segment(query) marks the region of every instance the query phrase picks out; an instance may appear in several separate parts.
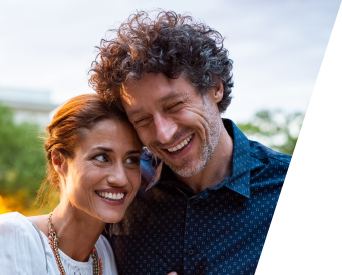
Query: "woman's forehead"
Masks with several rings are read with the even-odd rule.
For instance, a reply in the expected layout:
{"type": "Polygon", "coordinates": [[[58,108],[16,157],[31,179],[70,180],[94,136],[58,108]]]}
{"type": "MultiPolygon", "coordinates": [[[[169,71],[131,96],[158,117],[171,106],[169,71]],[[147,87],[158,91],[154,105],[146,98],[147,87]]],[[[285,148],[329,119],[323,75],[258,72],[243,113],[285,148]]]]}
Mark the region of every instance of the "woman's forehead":
{"type": "Polygon", "coordinates": [[[106,119],[96,123],[89,129],[84,128],[80,129],[81,136],[80,137],[80,145],[88,147],[92,147],[98,145],[105,145],[117,150],[122,148],[141,148],[142,146],[140,141],[135,131],[129,122],[111,119],[106,119]]]}

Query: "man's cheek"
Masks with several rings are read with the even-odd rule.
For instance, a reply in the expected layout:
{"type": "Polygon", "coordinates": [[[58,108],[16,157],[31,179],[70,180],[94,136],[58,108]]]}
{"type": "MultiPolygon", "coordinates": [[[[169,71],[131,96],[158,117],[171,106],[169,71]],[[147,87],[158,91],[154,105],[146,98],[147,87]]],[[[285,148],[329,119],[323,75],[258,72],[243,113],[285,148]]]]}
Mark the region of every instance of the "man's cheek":
{"type": "Polygon", "coordinates": [[[137,130],[137,133],[140,139],[144,145],[144,146],[151,147],[151,146],[153,142],[153,132],[151,131],[137,130]]]}

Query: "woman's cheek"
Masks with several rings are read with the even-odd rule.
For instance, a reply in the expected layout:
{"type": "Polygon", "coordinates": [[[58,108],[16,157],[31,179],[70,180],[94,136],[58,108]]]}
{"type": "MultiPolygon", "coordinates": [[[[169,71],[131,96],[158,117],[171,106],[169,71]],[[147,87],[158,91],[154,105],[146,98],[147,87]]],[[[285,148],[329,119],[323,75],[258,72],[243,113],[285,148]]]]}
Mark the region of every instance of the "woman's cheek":
{"type": "Polygon", "coordinates": [[[129,178],[133,188],[135,192],[139,189],[141,181],[141,179],[140,168],[136,169],[132,170],[134,171],[130,171],[130,173],[129,178]]]}

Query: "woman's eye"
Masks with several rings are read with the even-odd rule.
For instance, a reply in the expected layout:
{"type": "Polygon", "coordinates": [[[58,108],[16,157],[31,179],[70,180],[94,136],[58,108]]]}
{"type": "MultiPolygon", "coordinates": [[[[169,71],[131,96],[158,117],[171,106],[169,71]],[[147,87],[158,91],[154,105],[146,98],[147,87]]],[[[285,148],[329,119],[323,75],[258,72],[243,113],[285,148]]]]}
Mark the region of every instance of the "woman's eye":
{"type": "Polygon", "coordinates": [[[140,158],[138,157],[130,157],[126,159],[126,163],[129,164],[139,164],[140,162],[140,158]]]}
{"type": "Polygon", "coordinates": [[[95,159],[101,162],[108,162],[108,160],[106,156],[104,155],[99,155],[95,157],[95,159]]]}

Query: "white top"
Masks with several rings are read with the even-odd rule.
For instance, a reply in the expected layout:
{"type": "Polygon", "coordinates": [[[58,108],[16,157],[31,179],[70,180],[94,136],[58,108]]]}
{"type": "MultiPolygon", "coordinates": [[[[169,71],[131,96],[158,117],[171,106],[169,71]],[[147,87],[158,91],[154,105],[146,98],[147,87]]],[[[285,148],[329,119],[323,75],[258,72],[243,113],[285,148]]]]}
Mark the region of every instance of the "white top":
{"type": "MultiPolygon", "coordinates": [[[[14,212],[0,215],[0,273],[3,275],[29,275],[33,274],[38,275],[43,274],[56,275],[60,275],[54,256],[48,242],[48,238],[41,232],[43,238],[44,248],[37,231],[29,220],[21,214],[14,212]],[[48,272],[46,274],[46,266],[45,253],[47,258],[48,272]]],[[[112,250],[109,243],[105,237],[101,235],[95,245],[102,262],[103,270],[103,275],[118,275],[112,250]]],[[[61,261],[67,275],[92,275],[92,257],[89,258],[88,262],[78,262],[72,259],[59,250],[61,261]]]]}

